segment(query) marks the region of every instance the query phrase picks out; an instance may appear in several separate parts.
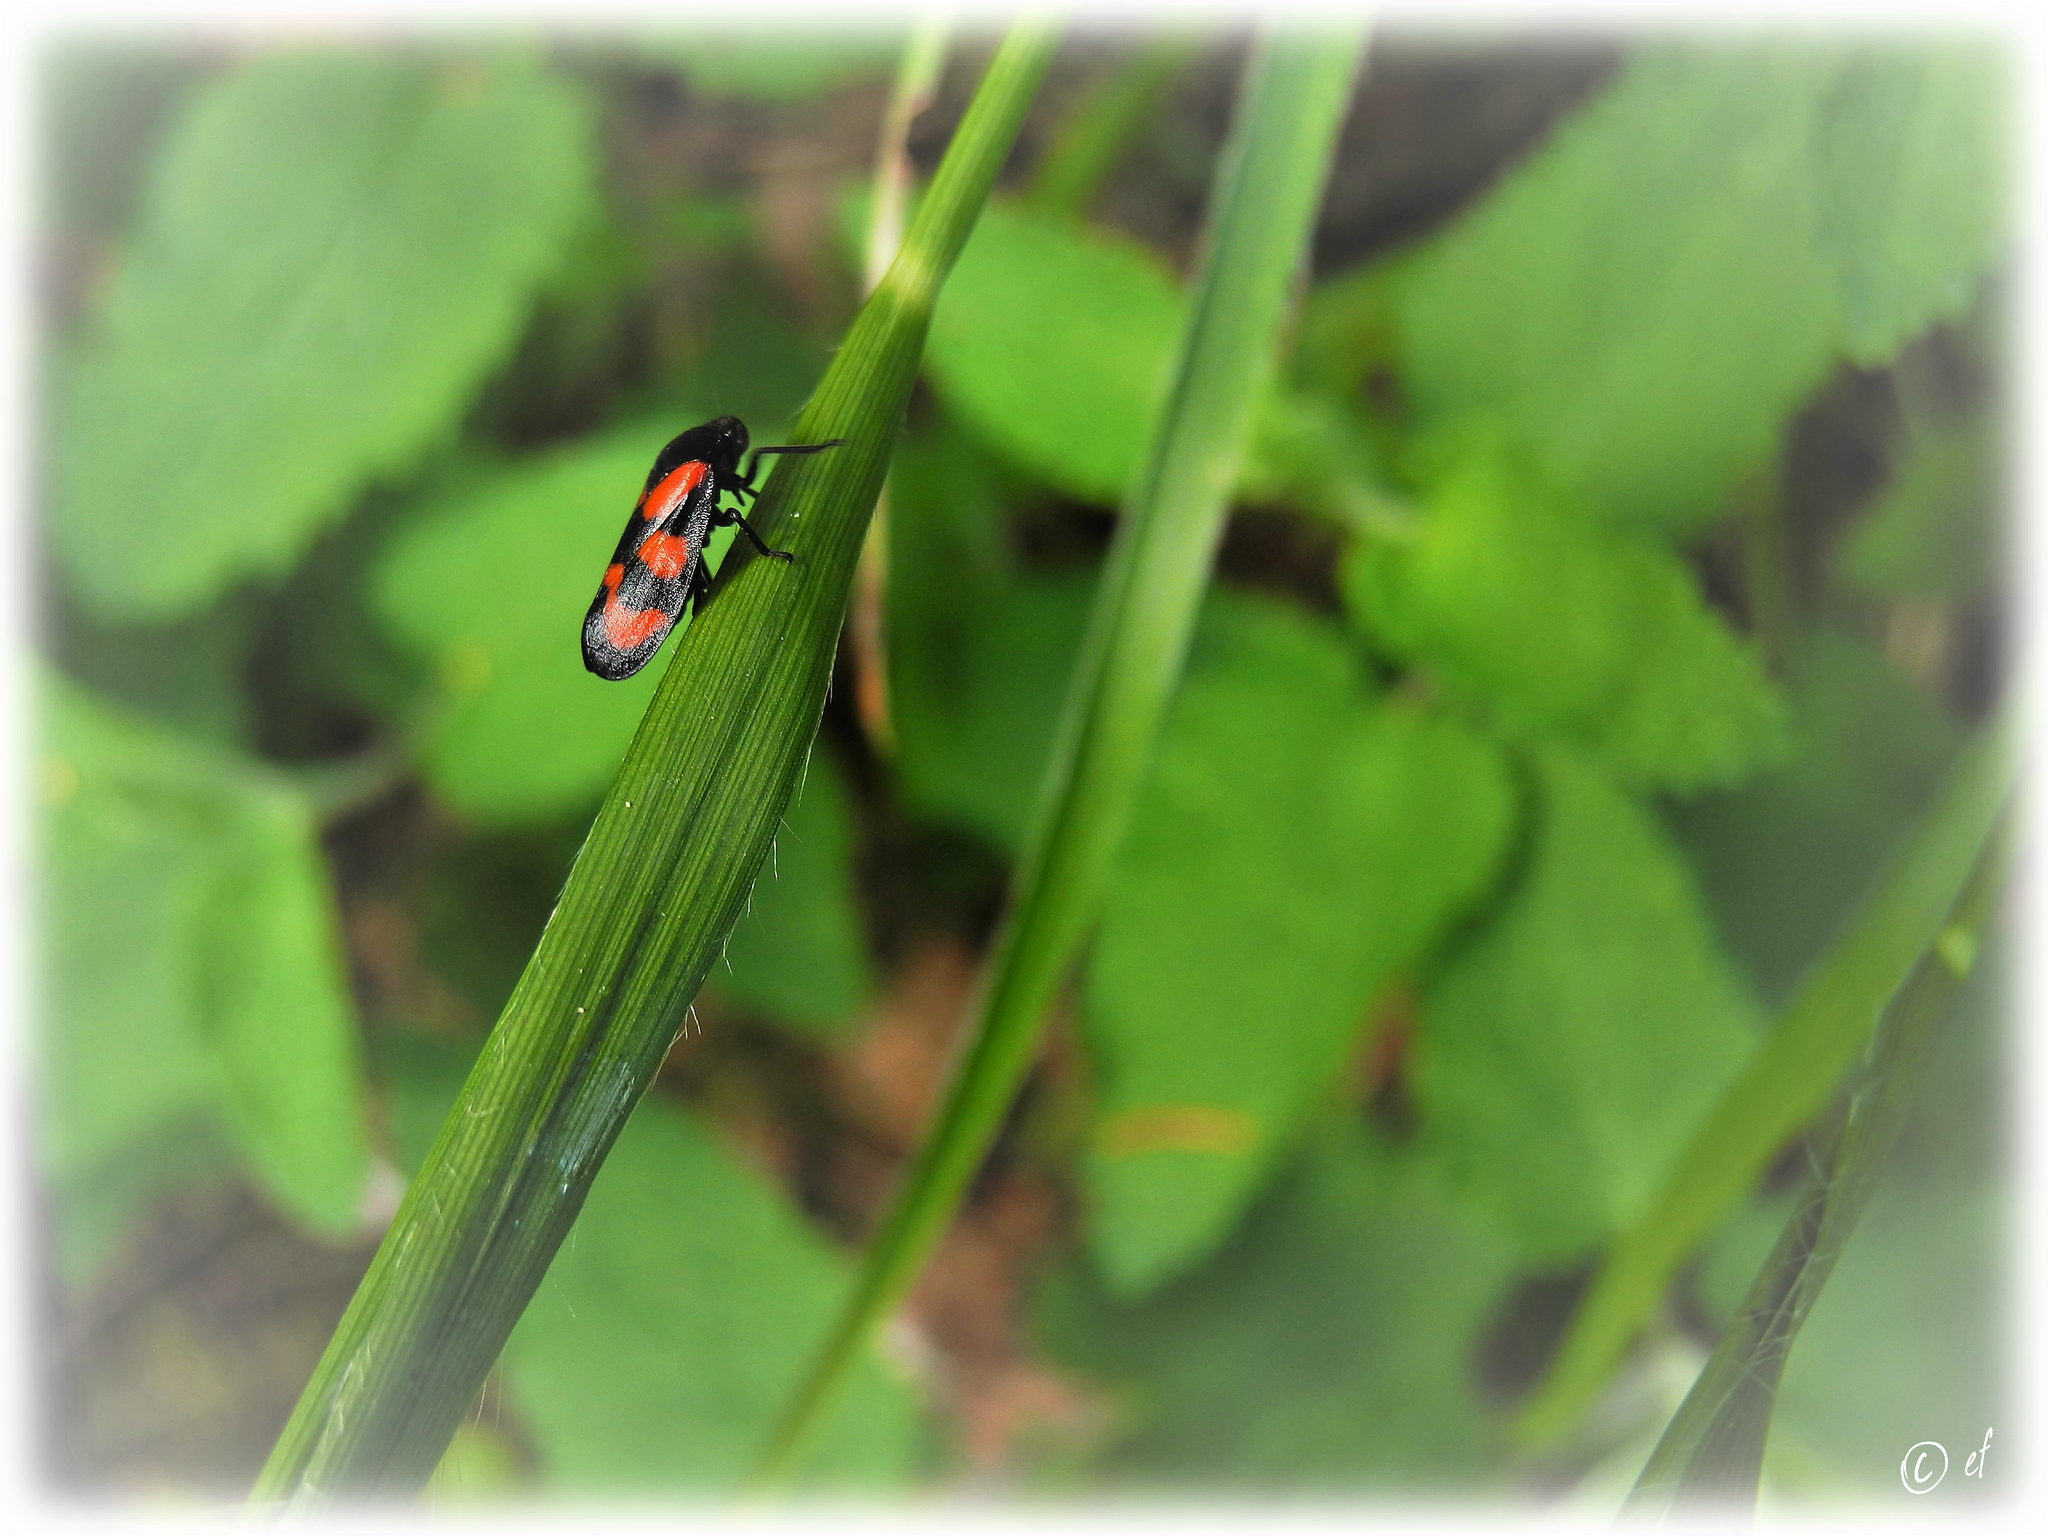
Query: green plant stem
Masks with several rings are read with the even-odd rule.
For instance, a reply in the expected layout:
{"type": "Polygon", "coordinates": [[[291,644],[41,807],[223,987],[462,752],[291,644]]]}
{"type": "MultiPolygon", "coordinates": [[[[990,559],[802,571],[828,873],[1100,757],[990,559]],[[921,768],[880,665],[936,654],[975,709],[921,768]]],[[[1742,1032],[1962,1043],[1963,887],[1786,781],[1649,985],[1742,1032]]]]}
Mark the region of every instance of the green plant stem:
{"type": "Polygon", "coordinates": [[[1080,218],[1102,182],[1137,131],[1152,118],[1168,86],[1194,55],[1194,45],[1185,38],[1167,37],[1155,39],[1098,85],[1059,126],[1038,165],[1026,199],[1038,211],[1070,218],[1080,218]]]}
{"type": "Polygon", "coordinates": [[[1065,716],[972,1025],[944,1101],[868,1251],[855,1288],[773,1435],[761,1466],[764,1482],[784,1477],[855,1353],[904,1294],[944,1229],[996,1132],[1031,1060],[1046,1010],[1097,907],[1183,661],[1254,411],[1267,379],[1362,48],[1361,31],[1319,39],[1267,39],[1254,52],[1212,198],[1207,247],[1167,402],[1120,523],[1067,700],[1065,716]]]}
{"type": "Polygon", "coordinates": [[[1516,1431],[1526,1445],[1553,1441],[1568,1429],[1652,1314],[1680,1265],[1746,1194],[1785,1140],[1821,1113],[1845,1070],[1867,1042],[1880,1011],[1938,931],[1963,885],[2016,772],[2011,708],[1967,745],[1911,841],[1828,953],[1817,963],[1773,1030],[1707,1118],[1646,1208],[1613,1242],[1547,1375],[1521,1414],[1516,1431]]]}
{"type": "Polygon", "coordinates": [[[704,612],[685,630],[536,950],[258,1480],[252,1499],[259,1506],[313,1507],[338,1495],[413,1494],[423,1486],[572,1223],[607,1152],[680,1032],[688,1006],[743,906],[801,774],[820,718],[855,559],[903,417],[937,290],[964,245],[1049,61],[1053,38],[1044,26],[1020,23],[998,51],[887,277],[860,311],[798,426],[799,440],[847,439],[835,453],[786,461],[767,483],[752,519],[795,557],[792,563],[728,558],[704,612]]]}
{"type": "Polygon", "coordinates": [[[1952,1015],[1981,951],[2010,864],[2013,814],[2009,803],[1979,854],[1971,875],[1939,929],[1883,1012],[1843,1118],[1826,1153],[1819,1157],[1785,1226],[1723,1337],[1661,1437],[1626,1502],[1623,1513],[1634,1516],[1681,1508],[1754,1507],[1771,1417],[1786,1357],[1870,1198],[1906,1115],[1923,1066],[1952,1015]]]}
{"type": "MultiPolygon", "coordinates": [[[[907,147],[911,126],[931,100],[942,70],[948,26],[944,16],[932,15],[920,20],[907,43],[878,138],[863,285],[869,292],[882,281],[902,242],[904,212],[914,174],[907,147]]],[[[873,749],[883,758],[894,757],[895,741],[888,686],[888,662],[885,623],[889,520],[889,489],[886,481],[876,502],[856,569],[847,622],[854,682],[856,714],[873,749]]]]}

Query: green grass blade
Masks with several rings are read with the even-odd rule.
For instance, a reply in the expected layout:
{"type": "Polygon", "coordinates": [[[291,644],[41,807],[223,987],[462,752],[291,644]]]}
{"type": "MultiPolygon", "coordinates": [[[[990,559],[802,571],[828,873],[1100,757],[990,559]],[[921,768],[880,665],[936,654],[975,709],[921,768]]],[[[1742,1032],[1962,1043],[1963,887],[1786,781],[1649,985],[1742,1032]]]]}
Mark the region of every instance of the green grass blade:
{"type": "Polygon", "coordinates": [[[1566,1432],[1658,1305],[1673,1275],[1723,1217],[1741,1201],[1785,1140],[1823,1111],[1844,1072],[1869,1039],[1874,1020],[1944,923],[2016,773],[2010,712],[1968,744],[1913,839],[1828,954],[1816,965],[1780,1020],[1714,1110],[1649,1205],[1613,1242],[1546,1377],[1523,1411],[1516,1429],[1526,1444],[1543,1444],[1566,1432]]]}
{"type": "Polygon", "coordinates": [[[1257,400],[1270,372],[1293,281],[1302,261],[1363,44],[1357,31],[1331,37],[1265,40],[1254,53],[1213,194],[1205,255],[1167,402],[1122,519],[1067,700],[1066,715],[969,1037],[946,1097],[867,1255],[856,1289],[766,1451],[764,1477],[780,1477],[856,1351],[908,1287],[950,1218],[1028,1068],[1047,1006],[1094,915],[1182,664],[1257,400]]]}
{"type": "Polygon", "coordinates": [[[1623,1508],[1630,1516],[1709,1506],[1754,1505],[1770,1421],[1786,1356],[1865,1206],[1906,1113],[1919,1073],[1961,995],[1979,953],[2010,863],[2012,813],[2009,806],[1980,853],[1967,885],[1881,1018],[1832,1147],[1818,1162],[1775,1245],[1730,1326],[1661,1437],[1623,1508]]]}
{"type": "Polygon", "coordinates": [[[836,453],[782,461],[753,514],[763,534],[794,553],[794,563],[730,560],[703,615],[686,629],[537,948],[257,1483],[254,1500],[307,1506],[338,1494],[410,1493],[422,1488],[571,1224],[604,1157],[681,1029],[690,1002],[741,910],[801,774],[820,717],[852,572],[917,369],[933,301],[980,211],[1051,56],[1052,36],[1043,26],[1018,25],[997,54],[887,277],[860,312],[797,429],[797,440],[848,439],[836,453]]]}
{"type": "Polygon", "coordinates": [[[1190,38],[1170,35],[1151,41],[1090,93],[1052,135],[1033,177],[1027,200],[1038,211],[1074,218],[1081,217],[1098,189],[1137,134],[1154,119],[1168,87],[1196,54],[1190,38]]]}

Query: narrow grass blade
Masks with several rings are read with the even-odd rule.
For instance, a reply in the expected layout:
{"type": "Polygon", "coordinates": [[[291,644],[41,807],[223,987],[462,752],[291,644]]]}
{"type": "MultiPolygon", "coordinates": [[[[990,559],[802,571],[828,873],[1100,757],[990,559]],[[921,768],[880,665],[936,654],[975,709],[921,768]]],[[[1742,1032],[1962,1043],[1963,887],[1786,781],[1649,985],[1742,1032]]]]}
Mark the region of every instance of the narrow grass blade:
{"type": "MultiPolygon", "coordinates": [[[[935,94],[944,62],[948,24],[944,15],[928,15],[918,22],[907,42],[878,138],[863,276],[864,291],[871,291],[883,280],[899,249],[914,170],[908,151],[909,130],[935,94]]],[[[884,621],[888,551],[889,493],[885,482],[872,515],[855,574],[846,627],[851,653],[856,714],[874,750],[885,759],[894,756],[895,741],[888,689],[888,659],[884,621]]]]}
{"type": "Polygon", "coordinates": [[[794,563],[730,560],[703,615],[686,629],[537,948],[257,1483],[254,1501],[304,1506],[338,1495],[414,1493],[423,1486],[571,1224],[603,1159],[682,1027],[689,1003],[741,909],[803,770],[820,716],[854,564],[914,379],[934,298],[976,219],[1048,63],[1053,39],[1041,26],[1019,25],[998,52],[887,277],[861,310],[798,427],[798,441],[846,438],[836,453],[783,461],[752,514],[763,534],[794,553],[794,563]]]}
{"type": "Polygon", "coordinates": [[[1169,35],[1152,41],[1099,85],[1055,131],[1037,167],[1027,199],[1039,211],[1079,218],[1137,133],[1153,119],[1168,87],[1196,53],[1191,39],[1169,35]]]}
{"type": "Polygon", "coordinates": [[[1654,1516],[1674,1511],[1754,1505],[1769,1425],[1786,1356],[1868,1200],[1903,1120],[1923,1064],[1950,1017],[1981,949],[2011,857],[2011,808],[1990,833],[1969,880],[1939,930],[1883,1013],[1830,1151],[1817,1162],[1788,1221],[1731,1325],[1664,1432],[1624,1506],[1626,1516],[1654,1516]]]}
{"type": "Polygon", "coordinates": [[[1823,1111],[1843,1072],[1868,1040],[1874,1020],[1943,924],[2016,772],[2010,711],[1969,743],[1910,843],[1828,954],[1816,965],[1771,1034],[1759,1044],[1749,1066],[1725,1094],[1643,1213],[1614,1240],[1551,1368],[1516,1425],[1524,1444],[1540,1444],[1562,1436],[1600,1387],[1635,1335],[1653,1315],[1674,1273],[1722,1218],[1742,1200],[1785,1140],[1823,1111]]]}
{"type": "Polygon", "coordinates": [[[856,1351],[908,1287],[950,1218],[1028,1068],[1047,1006],[1095,913],[1184,656],[1260,391],[1272,371],[1275,346],[1312,225],[1363,44],[1358,31],[1328,37],[1266,40],[1254,52],[1213,194],[1205,254],[1168,399],[1119,528],[1069,695],[1063,726],[963,1056],[935,1120],[867,1254],[855,1291],[767,1449],[763,1477],[781,1476],[856,1351]]]}

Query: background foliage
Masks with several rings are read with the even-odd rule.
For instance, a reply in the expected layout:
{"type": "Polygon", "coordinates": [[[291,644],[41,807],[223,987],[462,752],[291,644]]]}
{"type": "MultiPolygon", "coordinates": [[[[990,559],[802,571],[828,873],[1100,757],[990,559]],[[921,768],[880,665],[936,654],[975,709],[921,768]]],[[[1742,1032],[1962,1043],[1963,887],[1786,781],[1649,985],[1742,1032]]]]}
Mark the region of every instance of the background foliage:
{"type": "MultiPolygon", "coordinates": [[[[1632,43],[1550,53],[1381,46],[1346,133],[1295,335],[1260,418],[1214,587],[1094,940],[1036,1074],[952,1236],[817,1448],[831,1475],[883,1489],[979,1475],[1027,1487],[1518,1488],[1534,1475],[1508,1432],[1601,1248],[1633,1219],[1912,829],[2002,681],[1999,394],[2005,80],[1995,54],[1970,45],[1632,43]],[[1446,136],[1429,115],[1475,87],[1500,110],[1446,136]]],[[[44,57],[46,390],[38,791],[44,904],[34,1157],[47,1215],[51,1471],[78,1487],[233,1488],[252,1472],[533,942],[655,681],[589,678],[570,638],[639,477],[668,434],[726,409],[771,440],[809,393],[856,298],[865,179],[898,39],[816,48],[758,37],[411,51],[68,43],[44,57]]],[[[849,654],[785,835],[653,1096],[638,1112],[439,1478],[443,1498],[501,1489],[719,1489],[743,1473],[927,1109],[1037,787],[1112,517],[1164,388],[1196,221],[1241,54],[1210,40],[1070,48],[942,299],[891,481],[886,610],[893,753],[861,732],[849,654]],[[1032,183],[1061,145],[1058,196],[1032,183]]],[[[1998,1408],[2000,965],[1978,967],[1881,1189],[1787,1368],[1768,1471],[1787,1494],[1881,1493],[1913,1439],[1975,1445],[1998,1408]]],[[[1798,1138],[1749,1204],[1730,1211],[1607,1399],[1542,1471],[1591,1500],[1634,1471],[1676,1398],[1655,1383],[1703,1357],[1783,1220],[1798,1138]]],[[[927,171],[980,57],[968,39],[911,145],[927,171]]]]}

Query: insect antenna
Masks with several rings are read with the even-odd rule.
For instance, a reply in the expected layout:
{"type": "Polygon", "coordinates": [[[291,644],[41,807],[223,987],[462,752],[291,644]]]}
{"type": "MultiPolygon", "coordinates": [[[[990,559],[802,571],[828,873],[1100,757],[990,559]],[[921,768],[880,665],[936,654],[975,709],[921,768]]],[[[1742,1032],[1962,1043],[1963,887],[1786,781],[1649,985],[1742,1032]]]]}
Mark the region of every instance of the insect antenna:
{"type": "Polygon", "coordinates": [[[760,458],[767,455],[803,455],[816,453],[845,444],[847,439],[833,439],[814,444],[762,446],[754,449],[746,467],[742,471],[739,479],[750,483],[758,470],[760,458]]]}

